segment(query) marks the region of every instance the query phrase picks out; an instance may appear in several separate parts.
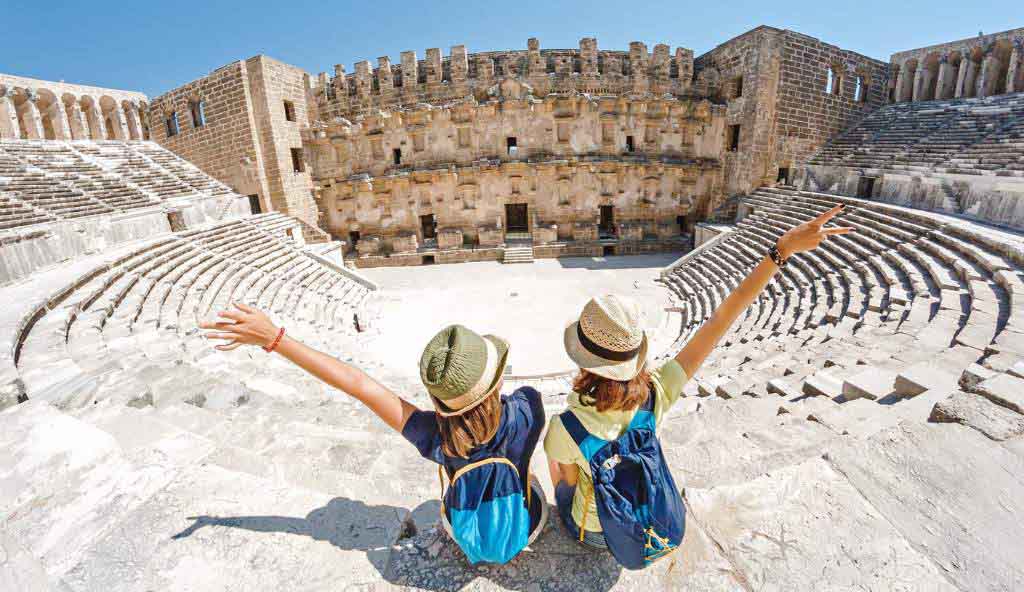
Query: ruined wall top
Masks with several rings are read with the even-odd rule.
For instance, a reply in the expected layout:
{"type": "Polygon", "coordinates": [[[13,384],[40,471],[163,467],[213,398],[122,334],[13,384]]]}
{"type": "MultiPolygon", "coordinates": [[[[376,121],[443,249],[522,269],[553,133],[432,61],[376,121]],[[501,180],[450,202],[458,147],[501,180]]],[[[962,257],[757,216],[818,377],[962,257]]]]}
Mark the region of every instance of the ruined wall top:
{"type": "Polygon", "coordinates": [[[471,53],[462,45],[452,46],[445,57],[438,48],[427,49],[422,60],[414,51],[403,51],[397,64],[386,56],[378,58],[375,65],[365,60],[354,64],[354,72],[347,72],[342,64],[335,65],[333,75],[321,73],[313,85],[324,118],[379,107],[426,102],[433,103],[460,98],[472,94],[486,96],[488,90],[502,80],[513,78],[525,82],[533,96],[543,96],[549,93],[575,91],[599,94],[645,93],[662,94],[688,94],[693,68],[693,50],[680,47],[672,51],[667,44],[656,44],[651,52],[643,42],[631,42],[628,51],[599,50],[596,38],[582,38],[577,49],[541,49],[539,41],[532,38],[527,41],[527,49],[471,53]]]}

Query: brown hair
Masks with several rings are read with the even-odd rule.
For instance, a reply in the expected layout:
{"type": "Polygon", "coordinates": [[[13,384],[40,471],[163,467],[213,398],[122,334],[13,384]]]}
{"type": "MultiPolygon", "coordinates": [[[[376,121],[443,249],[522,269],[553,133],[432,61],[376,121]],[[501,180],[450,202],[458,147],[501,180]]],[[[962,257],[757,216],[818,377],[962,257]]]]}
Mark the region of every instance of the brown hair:
{"type": "Polygon", "coordinates": [[[582,369],[574,380],[573,390],[580,395],[580,400],[584,405],[596,406],[598,412],[603,412],[611,410],[628,410],[637,408],[644,403],[650,393],[651,385],[651,377],[645,366],[631,381],[618,381],[599,376],[582,369]]]}
{"type": "Polygon", "coordinates": [[[474,448],[479,445],[487,442],[494,436],[499,426],[502,410],[499,384],[495,386],[494,391],[486,396],[479,405],[460,415],[446,417],[438,414],[437,417],[442,450],[446,455],[467,458],[474,448]]]}

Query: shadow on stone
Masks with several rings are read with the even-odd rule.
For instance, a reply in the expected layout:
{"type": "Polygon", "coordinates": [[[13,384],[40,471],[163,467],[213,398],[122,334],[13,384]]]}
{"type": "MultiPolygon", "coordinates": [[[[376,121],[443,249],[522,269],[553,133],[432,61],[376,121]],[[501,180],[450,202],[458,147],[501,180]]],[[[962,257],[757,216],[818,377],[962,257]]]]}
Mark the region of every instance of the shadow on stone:
{"type": "Polygon", "coordinates": [[[438,520],[439,502],[435,500],[423,503],[413,510],[392,506],[372,506],[359,501],[340,497],[332,499],[326,506],[313,509],[304,517],[272,516],[203,516],[189,517],[195,522],[170,538],[183,539],[205,527],[218,526],[268,533],[286,533],[328,542],[339,549],[363,551],[382,579],[394,584],[441,592],[459,590],[479,578],[490,581],[504,589],[524,591],[555,589],[579,589],[599,592],[609,590],[619,579],[621,568],[608,552],[592,552],[573,541],[558,521],[557,512],[552,507],[549,522],[533,545],[505,565],[471,565],[458,547],[442,529],[438,520]]]}

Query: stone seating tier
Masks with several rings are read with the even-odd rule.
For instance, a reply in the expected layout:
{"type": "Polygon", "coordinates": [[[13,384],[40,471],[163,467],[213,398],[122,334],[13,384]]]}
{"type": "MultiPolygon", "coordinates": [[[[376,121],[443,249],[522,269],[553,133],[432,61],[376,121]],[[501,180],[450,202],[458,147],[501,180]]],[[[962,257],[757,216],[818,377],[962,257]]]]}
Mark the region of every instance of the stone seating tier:
{"type": "Polygon", "coordinates": [[[882,107],[823,147],[811,160],[810,164],[901,170],[934,171],[965,174],[1009,176],[1024,176],[1024,92],[983,98],[902,103],[882,107]]]}
{"type": "Polygon", "coordinates": [[[153,142],[2,140],[0,147],[0,230],[60,220],[119,213],[159,206],[167,199],[199,199],[211,197],[240,197],[229,188],[153,142]]]}

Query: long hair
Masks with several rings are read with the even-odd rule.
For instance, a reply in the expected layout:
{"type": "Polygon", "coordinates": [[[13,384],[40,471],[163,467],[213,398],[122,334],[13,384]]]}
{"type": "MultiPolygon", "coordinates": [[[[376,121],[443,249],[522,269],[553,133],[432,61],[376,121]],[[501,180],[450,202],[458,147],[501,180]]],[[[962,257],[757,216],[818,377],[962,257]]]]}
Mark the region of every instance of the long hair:
{"type": "Polygon", "coordinates": [[[446,455],[467,458],[475,447],[491,440],[497,431],[501,418],[502,409],[499,384],[480,404],[461,415],[446,417],[437,415],[442,450],[446,455]]]}
{"type": "Polygon", "coordinates": [[[580,395],[581,403],[588,406],[596,406],[598,412],[602,412],[614,410],[629,410],[638,408],[649,397],[651,386],[651,377],[645,366],[631,381],[618,381],[602,377],[582,369],[574,380],[573,390],[580,395]]]}

